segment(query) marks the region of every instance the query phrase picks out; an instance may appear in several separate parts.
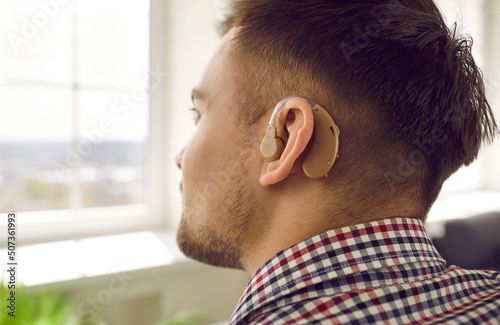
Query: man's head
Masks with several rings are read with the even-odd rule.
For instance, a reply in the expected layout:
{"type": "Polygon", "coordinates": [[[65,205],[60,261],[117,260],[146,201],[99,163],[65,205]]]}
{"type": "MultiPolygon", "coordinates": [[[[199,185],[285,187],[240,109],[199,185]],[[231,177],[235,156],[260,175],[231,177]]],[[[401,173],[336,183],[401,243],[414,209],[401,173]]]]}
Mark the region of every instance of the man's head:
{"type": "Polygon", "coordinates": [[[269,104],[296,93],[310,97],[328,109],[341,128],[341,163],[335,169],[338,173],[326,181],[330,186],[332,196],[343,195],[335,191],[340,185],[350,185],[351,199],[362,198],[376,205],[383,205],[389,192],[392,201],[411,202],[412,217],[424,218],[445,180],[461,166],[470,164],[476,157],[482,140],[491,140],[496,127],[484,94],[482,76],[471,55],[471,41],[459,38],[453,30],[449,30],[432,0],[324,1],[257,1],[235,1],[233,15],[226,23],[226,27],[238,27],[233,55],[239,69],[238,75],[245,75],[239,81],[239,118],[243,124],[253,124],[268,110],[269,104]]]}
{"type": "Polygon", "coordinates": [[[471,55],[471,42],[460,38],[448,29],[432,0],[326,1],[242,0],[234,2],[232,15],[224,24],[225,39],[221,51],[214,58],[200,86],[200,93],[213,97],[210,106],[219,114],[200,123],[197,133],[178,160],[183,170],[183,182],[185,190],[184,195],[185,215],[181,223],[179,240],[183,249],[196,247],[196,252],[187,254],[214,264],[240,267],[242,256],[256,241],[284,228],[295,232],[283,219],[262,216],[275,216],[289,204],[298,213],[315,210],[302,217],[310,223],[289,219],[304,230],[304,236],[316,231],[390,216],[404,216],[424,219],[445,180],[462,165],[468,165],[475,159],[482,141],[491,140],[497,129],[484,93],[482,76],[471,55]],[[312,130],[310,113],[301,101],[292,103],[279,119],[279,129],[286,141],[285,156],[276,162],[264,162],[258,148],[274,105],[283,98],[292,95],[306,96],[326,109],[340,128],[340,157],[326,179],[310,181],[298,168],[303,160],[312,130]],[[209,194],[210,174],[223,173],[216,195],[209,194]],[[207,253],[215,252],[220,263],[207,253]],[[202,203],[194,204],[196,195],[202,203]],[[232,258],[224,257],[226,251],[232,258]]]}

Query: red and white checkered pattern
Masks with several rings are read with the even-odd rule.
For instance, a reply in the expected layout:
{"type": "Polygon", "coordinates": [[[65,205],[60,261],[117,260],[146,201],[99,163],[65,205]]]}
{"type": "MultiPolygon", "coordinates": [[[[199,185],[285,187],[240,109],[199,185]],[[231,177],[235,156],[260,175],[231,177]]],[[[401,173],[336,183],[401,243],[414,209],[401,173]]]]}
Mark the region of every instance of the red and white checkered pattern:
{"type": "Polygon", "coordinates": [[[259,269],[248,284],[229,324],[500,324],[500,272],[465,270],[456,266],[447,266],[431,242],[420,220],[408,218],[392,218],[328,231],[281,251],[259,269]]]}

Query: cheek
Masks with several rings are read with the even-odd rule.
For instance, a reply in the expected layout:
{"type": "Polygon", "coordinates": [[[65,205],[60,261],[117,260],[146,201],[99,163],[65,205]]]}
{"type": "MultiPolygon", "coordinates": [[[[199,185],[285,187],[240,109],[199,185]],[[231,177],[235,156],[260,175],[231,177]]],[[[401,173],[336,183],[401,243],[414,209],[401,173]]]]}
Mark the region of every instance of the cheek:
{"type": "Polygon", "coordinates": [[[186,147],[183,157],[182,171],[183,183],[183,192],[186,200],[192,203],[196,202],[197,206],[202,206],[204,210],[207,204],[212,205],[217,203],[217,197],[220,197],[224,189],[224,184],[221,184],[220,178],[213,175],[228,174],[226,160],[229,155],[230,157],[232,148],[227,139],[223,141],[222,132],[203,133],[201,128],[190,141],[186,147]]]}
{"type": "Polygon", "coordinates": [[[203,180],[203,175],[206,174],[205,169],[210,169],[211,157],[207,153],[206,147],[210,144],[202,137],[193,137],[190,141],[186,147],[183,158],[182,172],[183,176],[183,181],[186,182],[186,186],[192,186],[199,182],[203,180]]]}
{"type": "Polygon", "coordinates": [[[205,181],[203,178],[206,173],[205,169],[209,169],[210,167],[205,157],[206,155],[203,149],[205,143],[196,141],[196,138],[192,138],[185,149],[183,157],[182,168],[183,208],[187,218],[189,219],[190,226],[196,229],[202,226],[200,218],[198,216],[205,214],[209,206],[209,201],[206,195],[203,194],[205,181]]]}

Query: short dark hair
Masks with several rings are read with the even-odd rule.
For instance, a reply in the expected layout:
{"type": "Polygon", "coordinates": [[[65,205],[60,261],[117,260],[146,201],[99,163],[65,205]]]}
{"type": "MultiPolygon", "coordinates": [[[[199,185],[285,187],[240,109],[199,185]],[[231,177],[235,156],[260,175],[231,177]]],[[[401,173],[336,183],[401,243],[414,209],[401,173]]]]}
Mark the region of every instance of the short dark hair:
{"type": "Polygon", "coordinates": [[[247,125],[254,124],[283,97],[296,94],[310,97],[328,110],[340,128],[340,158],[325,183],[332,193],[342,184],[353,188],[351,199],[361,200],[375,207],[386,205],[387,196],[413,207],[408,209],[409,216],[425,219],[428,210],[436,198],[444,181],[462,165],[469,165],[477,156],[481,143],[491,141],[498,129],[485,95],[482,74],[471,54],[472,39],[458,36],[456,26],[448,28],[440,12],[432,0],[363,0],[351,1],[329,0],[237,0],[232,3],[231,15],[222,25],[223,33],[236,26],[232,55],[240,78],[238,83],[239,109],[237,115],[238,121],[247,125]]]}

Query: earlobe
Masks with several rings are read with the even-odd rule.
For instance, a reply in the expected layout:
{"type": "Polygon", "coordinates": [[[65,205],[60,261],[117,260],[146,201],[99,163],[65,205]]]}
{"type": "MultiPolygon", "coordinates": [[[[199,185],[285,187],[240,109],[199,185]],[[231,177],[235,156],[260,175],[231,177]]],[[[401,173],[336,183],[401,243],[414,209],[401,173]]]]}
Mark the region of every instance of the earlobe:
{"type": "Polygon", "coordinates": [[[275,184],[283,180],[288,176],[296,172],[296,164],[302,164],[302,159],[313,133],[314,125],[314,117],[310,105],[306,100],[299,98],[291,98],[286,103],[284,108],[278,117],[276,125],[277,136],[285,139],[284,149],[279,159],[272,161],[263,161],[260,180],[261,186],[267,186],[275,184]]]}

